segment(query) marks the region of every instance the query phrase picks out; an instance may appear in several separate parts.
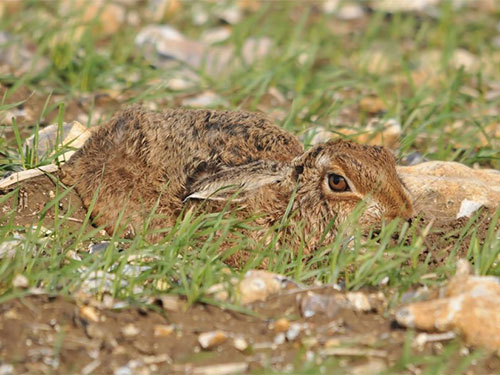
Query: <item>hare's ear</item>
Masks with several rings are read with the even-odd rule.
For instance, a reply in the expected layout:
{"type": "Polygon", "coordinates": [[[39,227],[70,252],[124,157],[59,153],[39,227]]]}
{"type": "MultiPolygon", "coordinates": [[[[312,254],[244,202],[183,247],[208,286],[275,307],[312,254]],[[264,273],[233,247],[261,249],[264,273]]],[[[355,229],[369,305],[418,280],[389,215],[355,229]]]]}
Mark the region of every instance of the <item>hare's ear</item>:
{"type": "Polygon", "coordinates": [[[267,161],[259,161],[244,165],[228,168],[194,182],[189,190],[189,192],[184,201],[191,199],[213,200],[217,200],[221,201],[230,200],[237,202],[243,200],[254,191],[264,186],[278,182],[283,178],[283,167],[280,163],[267,161]]]}

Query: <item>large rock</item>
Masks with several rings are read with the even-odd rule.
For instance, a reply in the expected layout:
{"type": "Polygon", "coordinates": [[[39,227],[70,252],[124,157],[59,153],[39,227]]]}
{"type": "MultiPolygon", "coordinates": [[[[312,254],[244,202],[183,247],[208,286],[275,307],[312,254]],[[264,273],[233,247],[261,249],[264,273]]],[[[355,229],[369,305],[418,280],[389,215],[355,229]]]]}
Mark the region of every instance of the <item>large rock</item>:
{"type": "Polygon", "coordinates": [[[470,265],[462,259],[458,264],[456,274],[440,294],[444,297],[413,303],[400,309],[396,313],[396,320],[403,326],[430,331],[455,331],[463,335],[468,344],[476,346],[482,346],[492,350],[500,350],[500,291],[500,279],[496,277],[486,276],[481,277],[472,275],[470,265]]]}
{"type": "Polygon", "coordinates": [[[398,172],[403,181],[410,191],[417,211],[424,212],[443,218],[458,218],[464,216],[469,216],[478,208],[482,206],[492,208],[500,206],[500,171],[490,169],[476,170],[456,162],[432,161],[410,166],[398,166],[398,172]]]}
{"type": "Polygon", "coordinates": [[[39,158],[46,156],[54,152],[57,148],[68,147],[72,148],[74,150],[69,150],[64,154],[64,158],[59,158],[59,161],[63,162],[68,160],[85,142],[91,136],[91,131],[86,127],[77,121],[74,121],[70,123],[63,123],[61,127],[57,124],[49,125],[38,132],[38,138],[36,142],[34,135],[30,136],[25,142],[25,146],[35,150],[39,158]]]}

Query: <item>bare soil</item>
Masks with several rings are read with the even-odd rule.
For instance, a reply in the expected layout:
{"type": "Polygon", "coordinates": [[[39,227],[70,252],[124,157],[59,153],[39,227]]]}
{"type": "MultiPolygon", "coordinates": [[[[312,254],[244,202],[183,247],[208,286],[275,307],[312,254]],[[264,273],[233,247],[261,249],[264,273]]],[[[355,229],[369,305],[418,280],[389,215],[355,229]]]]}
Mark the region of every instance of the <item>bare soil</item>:
{"type": "Polygon", "coordinates": [[[10,198],[0,205],[0,209],[2,213],[1,219],[5,220],[12,219],[15,226],[22,227],[29,227],[40,222],[45,227],[49,229],[54,229],[54,218],[56,215],[60,218],[68,218],[67,223],[75,229],[80,228],[84,220],[87,210],[84,208],[81,200],[74,190],[65,188],[58,180],[58,173],[53,174],[48,174],[29,179],[22,182],[11,186],[8,190],[3,192],[3,194],[10,194],[10,198]],[[56,204],[51,204],[56,196],[62,197],[56,204]],[[63,197],[61,193],[65,192],[63,197]]]}
{"type": "MultiPolygon", "coordinates": [[[[344,356],[342,361],[338,362],[346,371],[381,363],[395,370],[403,349],[406,331],[398,328],[382,306],[378,306],[366,313],[341,308],[332,318],[321,314],[308,319],[301,317],[299,306],[300,294],[276,297],[266,302],[256,304],[252,307],[257,313],[256,317],[203,304],[197,304],[184,311],[156,311],[135,307],[119,310],[96,310],[100,321],[94,322],[83,314],[81,306],[74,301],[60,297],[40,296],[28,296],[0,304],[0,357],[15,365],[16,373],[85,373],[85,368],[95,366],[94,373],[116,373],[121,368],[130,368],[141,373],[183,373],[187,372],[202,373],[206,366],[233,363],[247,363],[250,370],[258,371],[271,366],[274,370],[283,371],[287,369],[287,364],[305,362],[309,352],[321,352],[322,348],[349,347],[356,354],[344,356]],[[277,319],[285,317],[303,327],[298,337],[280,342],[274,326],[277,319]],[[221,344],[207,350],[201,349],[198,340],[199,334],[222,329],[229,337],[221,344]],[[156,336],[154,332],[157,325],[173,325],[173,332],[165,336],[156,336]],[[250,345],[243,352],[235,348],[234,338],[241,338],[250,345]],[[126,330],[132,326],[138,329],[133,335],[126,330]]],[[[497,373],[500,369],[500,360],[495,356],[487,356],[469,368],[468,373],[497,373]]],[[[412,349],[417,353],[435,353],[440,350],[441,343],[432,343],[420,349],[412,349]]],[[[326,363],[333,360],[325,351],[320,358],[326,363]]],[[[326,288],[320,293],[327,294],[338,293],[326,288]]]]}
{"type": "MultiPolygon", "coordinates": [[[[465,258],[469,256],[469,249],[472,236],[475,232],[479,241],[479,245],[482,245],[490,228],[495,211],[490,209],[482,209],[474,223],[467,230],[467,225],[471,224],[470,218],[466,217],[458,219],[443,219],[427,218],[423,219],[421,223],[423,228],[432,222],[431,229],[425,239],[426,250],[420,255],[420,261],[428,261],[431,268],[451,262],[453,262],[460,258],[465,258]]],[[[500,225],[498,221],[494,230],[497,231],[500,225]]]]}

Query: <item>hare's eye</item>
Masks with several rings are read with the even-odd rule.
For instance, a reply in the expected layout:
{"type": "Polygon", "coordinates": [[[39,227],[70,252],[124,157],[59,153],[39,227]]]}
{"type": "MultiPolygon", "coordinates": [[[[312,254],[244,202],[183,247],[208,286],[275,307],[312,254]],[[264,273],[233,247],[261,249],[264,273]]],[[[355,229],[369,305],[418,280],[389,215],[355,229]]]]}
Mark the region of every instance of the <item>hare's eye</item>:
{"type": "Polygon", "coordinates": [[[336,192],[340,192],[349,191],[350,189],[345,178],[342,176],[335,174],[329,174],[328,177],[328,183],[331,190],[336,192]]]}

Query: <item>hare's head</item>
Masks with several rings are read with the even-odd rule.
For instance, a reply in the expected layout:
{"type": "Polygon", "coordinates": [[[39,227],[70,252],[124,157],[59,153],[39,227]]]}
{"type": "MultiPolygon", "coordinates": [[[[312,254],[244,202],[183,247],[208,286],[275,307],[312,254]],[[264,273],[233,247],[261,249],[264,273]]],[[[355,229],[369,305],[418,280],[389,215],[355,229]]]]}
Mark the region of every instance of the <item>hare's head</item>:
{"type": "Polygon", "coordinates": [[[296,203],[297,208],[305,222],[322,232],[333,218],[342,223],[359,205],[365,205],[359,220],[359,225],[366,226],[377,223],[385,219],[393,219],[397,217],[408,219],[414,215],[411,200],[396,171],[394,158],[390,152],[383,147],[362,145],[342,140],[337,140],[317,145],[298,157],[292,162],[297,183],[296,203]]]}
{"type": "MultiPolygon", "coordinates": [[[[378,223],[385,219],[393,219],[397,217],[408,219],[414,215],[411,200],[396,171],[394,158],[389,151],[382,147],[362,145],[342,140],[337,140],[315,146],[293,160],[290,164],[286,164],[265,160],[222,170],[217,174],[202,178],[193,184],[186,199],[226,201],[228,199],[245,203],[249,210],[272,215],[271,221],[278,220],[284,213],[295,191],[292,219],[304,222],[306,233],[321,236],[334,219],[334,228],[359,207],[361,213],[358,222],[363,228],[378,223]]],[[[332,230],[328,237],[333,239],[336,230],[332,230]]]]}

